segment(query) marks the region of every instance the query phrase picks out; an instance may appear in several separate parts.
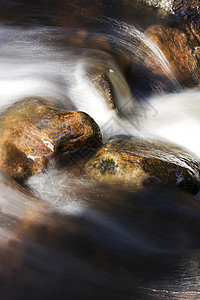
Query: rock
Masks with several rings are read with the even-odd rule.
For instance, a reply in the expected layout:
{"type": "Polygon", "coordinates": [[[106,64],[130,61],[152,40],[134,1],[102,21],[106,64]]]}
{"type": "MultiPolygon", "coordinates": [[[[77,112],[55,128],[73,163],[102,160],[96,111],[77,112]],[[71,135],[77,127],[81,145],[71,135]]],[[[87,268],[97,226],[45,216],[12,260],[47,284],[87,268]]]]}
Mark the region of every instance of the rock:
{"type": "Polygon", "coordinates": [[[189,35],[189,37],[192,41],[193,46],[194,44],[196,55],[199,60],[200,52],[200,11],[199,0],[174,0],[173,3],[173,11],[174,11],[176,15],[180,16],[185,23],[186,23],[189,28],[189,31],[187,28],[187,32],[189,35]]]}
{"type": "Polygon", "coordinates": [[[104,98],[105,101],[108,106],[108,108],[113,109],[115,109],[115,105],[114,101],[113,92],[112,86],[110,80],[107,75],[103,72],[98,72],[92,71],[94,72],[90,72],[89,76],[88,76],[91,81],[97,89],[99,92],[102,98],[104,98]]]}
{"type": "MultiPolygon", "coordinates": [[[[175,0],[173,3],[173,10],[176,15],[179,16],[179,22],[173,22],[163,25],[154,25],[149,27],[145,32],[148,37],[158,46],[165,56],[173,73],[178,81],[184,86],[191,87],[199,84],[200,80],[199,60],[200,58],[200,18],[198,0],[189,1],[181,0],[175,0]]],[[[147,49],[144,53],[144,57],[143,59],[146,67],[155,75],[165,78],[170,76],[160,64],[159,60],[147,49]]],[[[145,49],[145,45],[141,44],[140,49],[145,49]]]]}
{"type": "Polygon", "coordinates": [[[58,156],[63,153],[68,156],[76,152],[85,144],[89,141],[92,147],[96,147],[101,141],[101,134],[98,126],[92,118],[85,113],[76,111],[69,112],[60,110],[52,106],[47,102],[40,99],[32,98],[21,101],[8,108],[0,118],[0,130],[1,134],[0,141],[0,167],[2,171],[18,181],[21,181],[32,175],[42,171],[52,157],[58,156]]]}
{"type": "Polygon", "coordinates": [[[161,183],[178,186],[195,194],[198,190],[199,172],[199,160],[189,153],[178,146],[155,140],[147,141],[137,138],[133,139],[116,141],[111,141],[105,144],[86,164],[85,169],[87,175],[94,180],[105,183],[123,186],[135,189],[142,188],[144,184],[161,183]]]}
{"type": "MultiPolygon", "coordinates": [[[[158,46],[165,56],[173,73],[179,82],[184,85],[190,87],[198,84],[200,79],[199,60],[199,56],[200,52],[196,42],[195,41],[191,29],[186,23],[184,27],[176,27],[168,25],[164,25],[160,26],[158,25],[152,26],[145,32],[150,39],[158,46]]],[[[165,69],[161,68],[158,62],[155,58],[151,56],[151,53],[146,52],[146,56],[144,59],[146,67],[154,73],[152,74],[160,75],[164,77],[168,76],[165,69]]]]}
{"type": "Polygon", "coordinates": [[[172,6],[174,13],[181,16],[184,20],[189,22],[198,24],[200,26],[199,22],[200,18],[200,13],[199,0],[174,0],[173,2],[173,6],[172,6]]]}

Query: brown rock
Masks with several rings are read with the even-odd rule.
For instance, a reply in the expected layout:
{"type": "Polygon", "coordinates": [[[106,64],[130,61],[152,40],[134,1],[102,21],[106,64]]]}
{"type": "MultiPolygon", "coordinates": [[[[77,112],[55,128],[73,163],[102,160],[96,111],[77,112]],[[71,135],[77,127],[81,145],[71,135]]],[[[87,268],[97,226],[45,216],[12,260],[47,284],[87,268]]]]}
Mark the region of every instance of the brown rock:
{"type": "Polygon", "coordinates": [[[197,183],[199,180],[199,160],[189,153],[177,146],[158,141],[147,141],[140,139],[130,139],[132,140],[120,141],[113,141],[109,142],[102,147],[91,160],[87,162],[85,169],[88,176],[96,181],[123,186],[135,189],[142,188],[143,184],[160,182],[165,184],[176,185],[181,187],[194,193],[198,192],[197,183]]]}
{"type": "MultiPolygon", "coordinates": [[[[165,56],[173,73],[178,81],[183,85],[191,87],[200,83],[200,72],[199,68],[200,56],[200,17],[199,0],[194,0],[190,1],[186,0],[173,0],[173,9],[176,15],[180,17],[180,24],[155,25],[148,28],[145,32],[150,39],[158,46],[165,56]]],[[[159,60],[147,50],[145,52],[145,45],[142,44],[142,49],[144,49],[144,58],[145,66],[154,74],[164,79],[169,77],[168,71],[160,65],[159,60]]]]}
{"type": "Polygon", "coordinates": [[[89,78],[98,90],[101,95],[104,99],[109,108],[114,109],[115,107],[114,99],[113,96],[113,92],[112,88],[111,83],[108,77],[105,73],[101,72],[97,73],[99,72],[92,71],[94,72],[91,71],[89,75],[89,78]]]}
{"type": "MultiPolygon", "coordinates": [[[[185,24],[185,26],[180,28],[176,27],[172,27],[168,25],[158,26],[158,25],[150,27],[146,32],[146,33],[155,44],[161,49],[168,61],[175,76],[179,82],[187,86],[191,86],[199,83],[200,78],[199,61],[198,55],[200,54],[198,44],[196,41],[189,25],[185,24]]],[[[165,71],[160,66],[155,57],[153,57],[146,51],[145,63],[148,69],[152,70],[154,74],[160,75],[166,77],[167,75],[165,71]]]]}
{"type": "Polygon", "coordinates": [[[200,4],[199,0],[174,0],[173,3],[173,9],[176,15],[180,16],[185,23],[186,25],[186,30],[188,34],[189,38],[192,42],[192,47],[194,48],[198,61],[200,58],[200,8],[199,4],[200,4]]]}
{"type": "MultiPolygon", "coordinates": [[[[189,22],[192,23],[196,23],[196,25],[199,21],[200,13],[199,0],[174,0],[173,3],[173,10],[175,13],[176,14],[181,16],[184,20],[189,22]]],[[[199,25],[200,27],[200,24],[198,24],[199,25]]]]}
{"type": "Polygon", "coordinates": [[[20,181],[31,175],[39,173],[44,168],[51,158],[62,153],[69,155],[74,153],[89,140],[94,147],[101,141],[101,135],[98,126],[90,116],[82,112],[73,111],[69,112],[60,110],[51,106],[46,102],[39,99],[27,99],[13,105],[12,107],[8,108],[0,118],[0,130],[1,134],[0,141],[0,167],[3,172],[20,181]]]}

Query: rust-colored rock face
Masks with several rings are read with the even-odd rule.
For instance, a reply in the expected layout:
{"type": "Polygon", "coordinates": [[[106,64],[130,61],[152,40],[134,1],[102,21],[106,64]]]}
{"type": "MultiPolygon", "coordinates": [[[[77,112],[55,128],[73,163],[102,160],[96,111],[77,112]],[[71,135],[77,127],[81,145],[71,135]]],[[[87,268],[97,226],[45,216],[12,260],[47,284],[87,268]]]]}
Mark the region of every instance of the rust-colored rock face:
{"type": "Polygon", "coordinates": [[[46,165],[51,157],[64,153],[69,155],[75,152],[90,139],[94,145],[101,141],[101,136],[100,131],[97,125],[91,117],[84,113],[75,111],[71,112],[63,111],[50,106],[47,103],[37,99],[30,99],[17,103],[7,110],[0,118],[0,130],[1,134],[0,141],[0,166],[1,170],[12,177],[17,180],[22,180],[31,175],[39,173],[46,165]]]}
{"type": "MultiPolygon", "coordinates": [[[[173,3],[173,9],[176,15],[180,17],[180,21],[179,24],[156,25],[149,27],[146,31],[147,36],[158,46],[165,56],[175,76],[180,83],[186,86],[191,87],[200,83],[200,71],[199,67],[200,57],[200,14],[199,1],[197,0],[188,1],[184,0],[175,0],[173,3]]],[[[145,61],[146,67],[154,73],[165,78],[167,75],[153,58],[147,52],[146,54],[145,61]]]]}
{"type": "Polygon", "coordinates": [[[200,4],[199,0],[174,0],[173,5],[173,9],[176,15],[178,15],[187,23],[189,27],[189,31],[187,30],[192,41],[198,52],[198,59],[200,55],[200,4]]]}
{"type": "Polygon", "coordinates": [[[191,154],[177,146],[158,141],[147,141],[140,139],[133,139],[125,141],[110,141],[97,151],[96,155],[87,162],[85,169],[88,176],[94,180],[105,183],[123,186],[135,189],[142,188],[144,184],[150,184],[159,182],[166,184],[179,186],[186,190],[196,193],[198,191],[199,171],[199,161],[192,156],[191,154]]]}
{"type": "MultiPolygon", "coordinates": [[[[174,74],[178,81],[186,85],[187,86],[191,86],[199,83],[200,78],[200,74],[198,56],[199,49],[196,43],[188,25],[183,28],[179,28],[168,26],[160,26],[156,25],[149,28],[146,33],[150,38],[162,51],[167,59],[174,74]]],[[[152,69],[153,72],[166,76],[164,72],[156,62],[156,60],[154,60],[150,57],[147,56],[146,60],[148,69],[152,69]]]]}

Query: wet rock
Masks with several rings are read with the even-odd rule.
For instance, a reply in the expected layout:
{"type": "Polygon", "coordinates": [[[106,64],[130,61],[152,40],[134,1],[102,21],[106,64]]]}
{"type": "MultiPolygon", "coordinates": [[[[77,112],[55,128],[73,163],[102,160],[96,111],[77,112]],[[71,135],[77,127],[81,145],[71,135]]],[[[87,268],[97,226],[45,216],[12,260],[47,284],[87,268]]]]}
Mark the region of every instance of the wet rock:
{"type": "MultiPolygon", "coordinates": [[[[172,71],[179,82],[187,86],[192,86],[198,84],[200,79],[199,60],[199,53],[200,55],[198,44],[195,40],[191,30],[187,24],[183,27],[177,27],[166,25],[161,26],[157,25],[149,28],[146,32],[147,36],[158,46],[165,56],[167,60],[172,71]]],[[[150,70],[155,74],[160,75],[164,77],[168,76],[165,69],[162,69],[154,57],[152,57],[147,51],[145,59],[144,57],[146,67],[150,70]]]]}
{"type": "Polygon", "coordinates": [[[76,152],[89,141],[91,146],[96,147],[101,140],[101,134],[98,126],[90,116],[82,112],[75,111],[69,112],[60,110],[51,106],[48,102],[38,99],[26,99],[13,105],[12,107],[8,108],[0,118],[0,167],[2,171],[16,180],[20,181],[32,175],[42,171],[52,157],[59,156],[61,152],[68,156],[76,152]]]}
{"type": "Polygon", "coordinates": [[[185,150],[175,145],[159,141],[146,141],[138,138],[136,139],[113,141],[109,142],[102,147],[90,161],[86,164],[85,169],[88,176],[96,181],[123,186],[135,189],[142,188],[144,184],[161,183],[178,186],[195,194],[198,192],[199,170],[199,160],[185,150]]]}
{"type": "MultiPolygon", "coordinates": [[[[149,27],[145,32],[150,39],[158,46],[165,56],[173,73],[178,81],[185,86],[191,87],[200,83],[200,72],[199,68],[200,56],[200,26],[199,1],[195,0],[192,1],[178,0],[173,1],[173,12],[179,17],[178,22],[174,22],[164,25],[154,25],[149,27]]],[[[159,65],[158,60],[153,57],[147,50],[143,59],[148,70],[151,70],[152,73],[165,78],[169,76],[164,68],[159,65]]],[[[146,48],[143,44],[142,48],[146,48]]]]}
{"type": "Polygon", "coordinates": [[[113,92],[112,88],[111,83],[108,77],[105,73],[101,72],[98,73],[94,71],[89,73],[89,78],[98,90],[100,94],[104,99],[106,103],[110,109],[114,109],[115,107],[114,99],[113,96],[113,92]]]}
{"type": "Polygon", "coordinates": [[[186,29],[190,39],[195,48],[195,52],[199,60],[200,50],[200,13],[199,0],[174,0],[173,5],[173,11],[174,11],[176,15],[180,16],[185,23],[186,25],[187,23],[186,29]]]}
{"type": "MultiPolygon", "coordinates": [[[[191,23],[195,23],[197,24],[200,20],[200,13],[199,0],[174,0],[173,3],[173,9],[174,13],[181,16],[185,21],[189,21],[191,23]]],[[[200,24],[198,24],[199,25],[200,27],[200,24]]]]}
{"type": "Polygon", "coordinates": [[[121,107],[125,113],[129,103],[132,110],[134,106],[134,101],[132,98],[131,91],[124,74],[123,70],[112,56],[104,51],[89,50],[84,53],[83,65],[83,69],[85,73],[85,77],[87,80],[87,84],[91,86],[91,87],[99,99],[99,96],[105,103],[109,109],[114,109],[119,113],[121,107]],[[127,105],[123,104],[127,101],[127,105]]]}

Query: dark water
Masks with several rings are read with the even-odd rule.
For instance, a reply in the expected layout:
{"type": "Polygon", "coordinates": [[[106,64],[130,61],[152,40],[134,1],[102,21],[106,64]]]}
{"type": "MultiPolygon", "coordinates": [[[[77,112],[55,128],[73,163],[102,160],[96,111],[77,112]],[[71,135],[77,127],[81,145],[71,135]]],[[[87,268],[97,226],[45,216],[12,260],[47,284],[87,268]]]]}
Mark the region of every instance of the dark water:
{"type": "MultiPolygon", "coordinates": [[[[25,299],[126,299],[144,300],[159,299],[199,299],[200,223],[200,204],[194,196],[166,186],[154,186],[135,193],[90,182],[72,176],[65,170],[50,166],[47,171],[30,179],[25,187],[19,187],[1,177],[0,202],[1,211],[0,250],[0,299],[12,300],[25,299]]],[[[0,80],[1,110],[11,103],[26,96],[36,96],[49,97],[60,107],[83,110],[89,113],[100,125],[105,140],[112,135],[146,133],[176,140],[199,155],[199,143],[196,138],[199,128],[199,91],[183,91],[184,87],[180,86],[162,53],[152,45],[143,33],[149,25],[180,21],[175,16],[166,14],[139,1],[47,1],[0,1],[0,80]],[[107,73],[114,86],[117,111],[110,111],[100,96],[88,82],[87,70],[100,67],[107,73]],[[143,51],[136,52],[141,41],[145,42],[147,49],[167,73],[167,82],[146,72],[142,61],[143,51]],[[171,117],[170,102],[175,97],[167,94],[172,91],[177,93],[177,102],[173,104],[173,128],[168,126],[167,115],[171,117]],[[184,141],[182,141],[178,125],[189,127],[188,120],[192,120],[191,128],[196,130],[191,137],[191,130],[184,132],[184,141]],[[164,103],[155,99],[149,103],[148,99],[156,94],[164,103]],[[184,116],[184,126],[177,112],[179,108],[184,116]],[[135,100],[139,115],[133,113],[135,100]],[[188,97],[192,98],[190,104],[185,105],[188,97]]]]}

